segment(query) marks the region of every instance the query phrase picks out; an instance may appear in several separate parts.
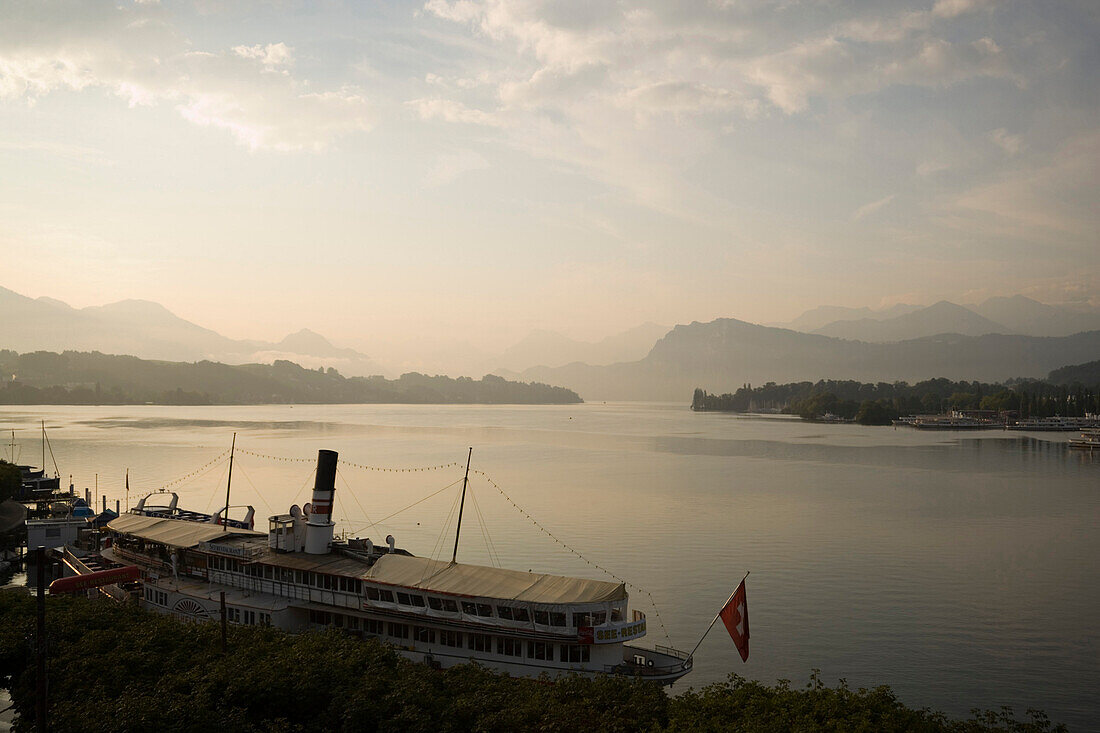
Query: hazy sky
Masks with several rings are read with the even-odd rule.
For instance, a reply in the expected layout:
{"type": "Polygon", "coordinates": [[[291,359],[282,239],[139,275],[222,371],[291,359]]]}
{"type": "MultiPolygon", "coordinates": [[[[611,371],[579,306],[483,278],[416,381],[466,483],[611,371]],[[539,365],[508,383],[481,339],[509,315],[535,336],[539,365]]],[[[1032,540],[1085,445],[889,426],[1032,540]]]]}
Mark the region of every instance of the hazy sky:
{"type": "Polygon", "coordinates": [[[816,305],[963,302],[1022,292],[1047,302],[1100,301],[1100,116],[1100,2],[941,0],[920,3],[763,0],[644,2],[445,0],[410,3],[272,2],[4,2],[0,10],[0,285],[32,296],[49,295],[79,306],[143,297],[233,337],[276,338],[305,326],[369,351],[401,334],[503,346],[536,327],[592,339],[648,321],[670,324],[726,316],[755,321],[787,320],[816,305]]]}

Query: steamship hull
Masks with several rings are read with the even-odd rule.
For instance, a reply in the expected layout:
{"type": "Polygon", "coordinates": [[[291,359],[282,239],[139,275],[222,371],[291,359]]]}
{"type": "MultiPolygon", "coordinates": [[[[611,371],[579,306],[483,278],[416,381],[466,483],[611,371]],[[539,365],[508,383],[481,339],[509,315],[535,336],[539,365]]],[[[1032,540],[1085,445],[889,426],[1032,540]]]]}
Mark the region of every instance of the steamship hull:
{"type": "Polygon", "coordinates": [[[357,637],[379,639],[410,659],[443,668],[472,662],[516,676],[630,675],[670,684],[692,670],[689,656],[667,647],[644,648],[634,643],[646,635],[646,617],[636,611],[628,615],[628,594],[621,583],[493,568],[416,557],[389,542],[378,547],[369,540],[334,541],[331,515],[337,454],[321,450],[313,502],[269,519],[269,532],[169,517],[158,511],[126,514],[108,524],[114,542],[105,554],[114,561],[141,568],[144,584],[141,601],[145,607],[189,621],[219,620],[223,593],[229,623],[272,626],[292,632],[331,627],[357,637]]]}

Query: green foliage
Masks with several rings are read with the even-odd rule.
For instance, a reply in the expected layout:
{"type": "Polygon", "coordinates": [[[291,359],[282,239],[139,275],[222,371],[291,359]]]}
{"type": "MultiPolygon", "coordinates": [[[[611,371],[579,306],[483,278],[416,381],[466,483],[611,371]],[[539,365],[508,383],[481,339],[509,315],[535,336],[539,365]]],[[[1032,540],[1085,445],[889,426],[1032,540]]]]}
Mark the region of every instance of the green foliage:
{"type": "MultiPolygon", "coordinates": [[[[772,687],[737,677],[671,698],[655,684],[628,679],[567,677],[550,684],[545,680],[513,679],[470,664],[439,671],[403,659],[390,648],[374,641],[361,641],[332,629],[291,635],[269,628],[230,626],[228,655],[220,654],[217,624],[188,624],[138,608],[73,597],[49,597],[49,728],[60,733],[94,729],[107,733],[129,731],[364,731],[438,732],[514,730],[559,731],[943,731],[951,733],[1043,733],[1059,730],[1041,713],[1029,712],[1030,722],[1018,722],[1009,710],[976,712],[970,720],[951,722],[943,714],[906,708],[887,687],[852,691],[844,683],[829,689],[815,671],[806,689],[794,689],[785,680],[772,687]]],[[[0,592],[0,677],[11,679],[11,697],[18,715],[14,731],[31,731],[34,717],[34,599],[22,591],[0,592]]]]}
{"type": "Polygon", "coordinates": [[[186,363],[145,360],[129,356],[104,355],[97,352],[35,352],[21,355],[13,351],[0,350],[0,374],[17,376],[0,387],[0,404],[264,404],[456,403],[465,404],[565,404],[582,402],[572,390],[535,383],[511,382],[490,374],[479,380],[408,373],[393,381],[378,377],[344,377],[334,369],[308,369],[287,360],[277,360],[270,364],[229,365],[206,361],[186,363]]]}
{"type": "Polygon", "coordinates": [[[6,501],[16,495],[21,486],[22,476],[20,469],[16,465],[0,460],[0,502],[6,501]]]}
{"type": "Polygon", "coordinates": [[[836,688],[827,687],[815,669],[804,689],[794,689],[786,679],[771,687],[731,674],[727,682],[712,684],[698,691],[693,689],[670,700],[668,731],[747,731],[770,733],[833,731],[846,733],[850,731],[982,733],[1041,733],[1066,730],[1064,726],[1054,726],[1043,712],[1027,710],[1028,721],[1017,721],[1009,707],[996,712],[975,710],[971,719],[963,721],[950,721],[944,714],[926,709],[914,710],[903,705],[888,686],[853,690],[842,679],[836,688]]]}
{"type": "Polygon", "coordinates": [[[876,401],[865,400],[860,406],[858,411],[855,416],[855,421],[863,425],[889,425],[895,419],[899,417],[897,410],[889,403],[884,400],[876,401]]]}
{"type": "Polygon", "coordinates": [[[862,411],[868,424],[889,424],[889,419],[908,414],[935,414],[954,409],[971,410],[1017,411],[1021,418],[1055,416],[1079,417],[1100,411],[1100,384],[1089,388],[1078,382],[1068,385],[1029,380],[1017,380],[1004,385],[950,380],[938,378],[911,385],[905,382],[871,384],[853,381],[823,380],[816,383],[802,382],[780,385],[770,382],[762,387],[743,386],[735,392],[718,395],[696,388],[691,409],[738,412],[777,411],[800,415],[807,419],[817,419],[828,411],[843,418],[863,421],[858,415],[862,411]]]}

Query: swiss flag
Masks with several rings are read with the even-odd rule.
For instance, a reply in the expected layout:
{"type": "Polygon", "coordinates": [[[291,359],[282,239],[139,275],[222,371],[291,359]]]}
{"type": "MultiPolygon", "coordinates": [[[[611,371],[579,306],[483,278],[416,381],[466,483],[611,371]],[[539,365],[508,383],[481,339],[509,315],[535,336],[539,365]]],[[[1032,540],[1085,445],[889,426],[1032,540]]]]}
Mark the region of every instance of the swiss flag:
{"type": "Polygon", "coordinates": [[[744,580],[742,580],[737,589],[723,608],[719,615],[733,640],[743,661],[747,661],[749,653],[749,625],[746,590],[744,580]]]}

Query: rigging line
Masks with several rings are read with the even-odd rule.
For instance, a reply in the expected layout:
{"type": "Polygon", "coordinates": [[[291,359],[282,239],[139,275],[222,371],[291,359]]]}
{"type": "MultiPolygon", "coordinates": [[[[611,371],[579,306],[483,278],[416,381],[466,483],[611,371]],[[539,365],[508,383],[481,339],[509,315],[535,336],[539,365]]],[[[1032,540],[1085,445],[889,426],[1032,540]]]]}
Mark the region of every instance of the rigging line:
{"type": "MultiPolygon", "coordinates": [[[[181,488],[192,482],[202,478],[211,473],[214,469],[227,464],[227,460],[223,458],[217,462],[210,464],[199,471],[195,472],[176,483],[177,488],[181,488]]],[[[170,484],[157,490],[165,490],[170,484]]],[[[219,474],[220,477],[225,474],[219,474]]]]}
{"type": "Polygon", "coordinates": [[[632,588],[646,595],[649,599],[665,637],[671,645],[671,639],[652,594],[647,590],[627,581],[604,567],[590,560],[571,546],[564,542],[543,526],[528,513],[512,500],[504,490],[484,472],[476,469],[471,469],[472,472],[481,476],[489,483],[518,511],[529,520],[540,530],[558,544],[588,564],[594,567],[627,586],[632,588]]]}
{"type": "MultiPolygon", "coordinates": [[[[48,436],[48,434],[43,427],[43,436],[47,445],[51,459],[55,468],[55,475],[60,476],[60,474],[53,451],[52,450],[52,445],[48,436]]],[[[45,469],[45,466],[42,467],[45,469]]]]}
{"type": "Polygon", "coordinates": [[[490,560],[494,567],[501,567],[499,556],[489,533],[487,523],[478,503],[476,497],[476,492],[471,491],[470,494],[475,512],[478,518],[483,537],[490,560]]]}
{"type": "MultiPolygon", "coordinates": [[[[447,530],[449,526],[451,519],[455,514],[459,506],[460,501],[460,497],[456,494],[444,523],[433,547],[431,557],[435,561],[442,562],[442,558],[437,559],[436,554],[444,551],[445,543],[448,534],[447,530]]],[[[421,584],[450,565],[448,564],[433,571],[426,563],[419,582],[421,584]]]]}
{"type": "Polygon", "coordinates": [[[264,503],[271,515],[277,514],[274,510],[251,480],[247,473],[243,469],[243,467],[238,459],[236,463],[236,467],[238,471],[245,479],[249,483],[257,497],[264,503]]]}
{"type": "Polygon", "coordinates": [[[220,488],[221,480],[225,475],[225,470],[219,474],[219,479],[215,487],[214,492],[210,496],[204,508],[204,513],[209,512],[210,506],[211,503],[216,496],[220,497],[220,488]]]}
{"type": "Polygon", "coordinates": [[[371,523],[367,528],[380,524],[393,517],[449,489],[462,480],[459,479],[413,503],[381,519],[371,523]]]}
{"type": "Polygon", "coordinates": [[[435,543],[433,545],[432,552],[430,556],[433,560],[437,559],[436,555],[443,550],[445,537],[448,535],[449,524],[457,509],[459,504],[460,497],[457,493],[453,500],[448,513],[437,536],[435,543]]]}
{"type": "Polygon", "coordinates": [[[163,484],[155,489],[139,488],[133,489],[136,491],[156,491],[166,489],[174,485],[179,484],[193,477],[214,465],[229,453],[229,449],[226,449],[210,460],[198,468],[173,480],[163,484]]]}
{"type": "Polygon", "coordinates": [[[344,477],[341,471],[337,467],[337,476],[346,488],[348,493],[349,493],[361,511],[364,518],[369,522],[371,521],[369,516],[353,490],[344,477]]]}
{"type": "Polygon", "coordinates": [[[292,499],[290,504],[294,504],[305,488],[308,487],[310,481],[314,476],[316,472],[316,465],[310,467],[310,471],[292,499]]]}

